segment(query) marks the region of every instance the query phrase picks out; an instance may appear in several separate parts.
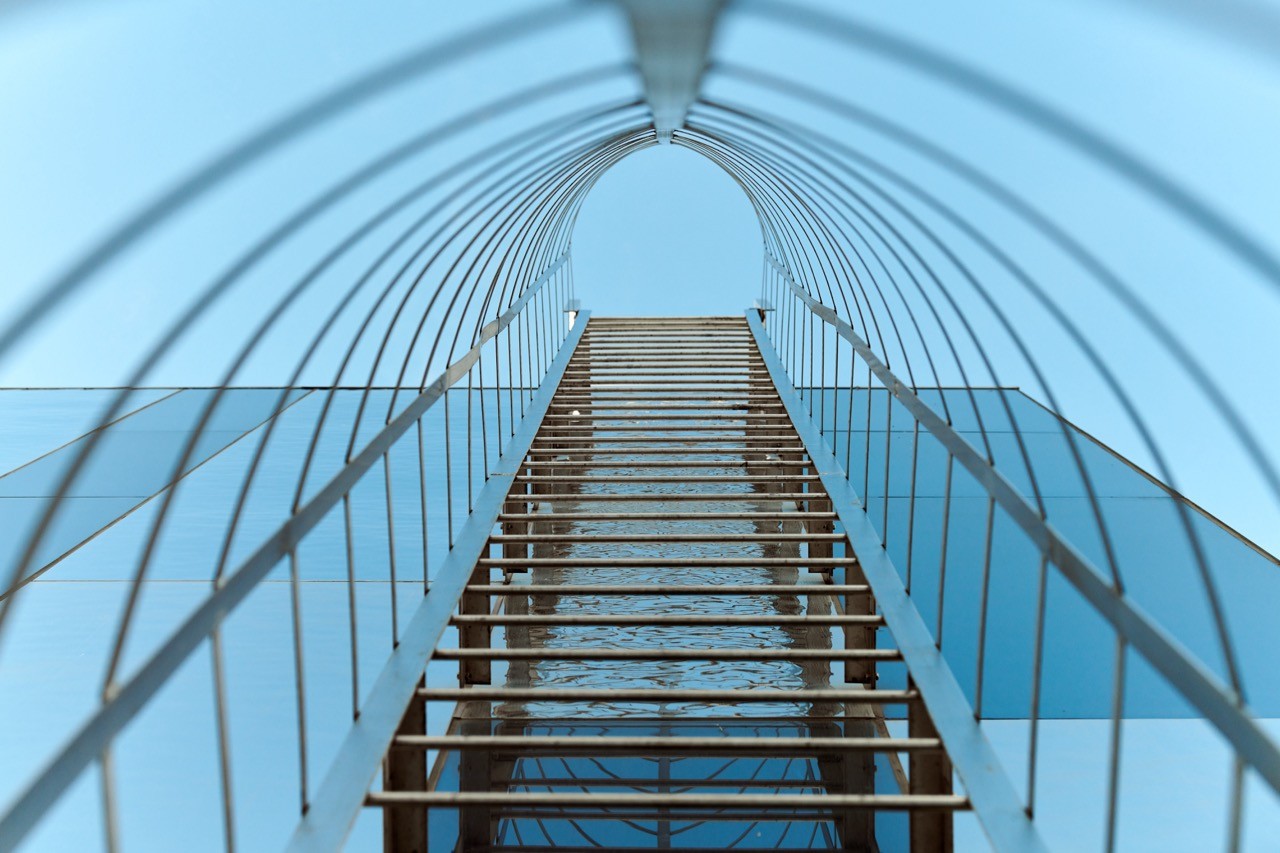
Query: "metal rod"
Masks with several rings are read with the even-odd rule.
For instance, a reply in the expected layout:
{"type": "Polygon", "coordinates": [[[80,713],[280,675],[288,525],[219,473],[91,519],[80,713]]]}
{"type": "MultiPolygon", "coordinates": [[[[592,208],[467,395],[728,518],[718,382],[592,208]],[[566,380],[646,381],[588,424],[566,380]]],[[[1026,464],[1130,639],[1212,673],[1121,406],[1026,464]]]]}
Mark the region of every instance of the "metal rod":
{"type": "Polygon", "coordinates": [[[835,512],[819,512],[794,510],[778,512],[761,511],[747,512],[649,512],[627,513],[610,512],[606,513],[557,512],[549,513],[505,513],[499,516],[499,521],[536,521],[548,523],[579,521],[700,521],[753,520],[801,521],[807,518],[836,518],[835,512]]]}
{"type": "MultiPolygon", "coordinates": [[[[596,405],[592,407],[592,413],[597,416],[602,412],[669,411],[753,411],[765,409],[784,411],[782,403],[759,403],[752,405],[746,403],[736,404],[725,404],[717,402],[704,402],[688,401],[684,404],[643,405],[634,401],[613,405],[596,405]]],[[[550,407],[551,412],[558,412],[577,408],[574,404],[561,402],[550,407]]]]}
{"type": "Polygon", "coordinates": [[[516,477],[515,482],[544,483],[569,483],[592,484],[607,483],[616,484],[639,483],[670,483],[693,484],[722,483],[774,483],[815,482],[819,481],[818,475],[639,475],[626,476],[622,475],[522,475],[516,477]]]}
{"type": "MultiPolygon", "coordinates": [[[[784,413],[765,413],[749,412],[712,414],[695,412],[690,414],[657,414],[637,409],[605,413],[594,411],[588,414],[551,414],[544,420],[554,423],[563,421],[580,422],[616,421],[623,420],[634,422],[702,421],[721,422],[737,422],[741,421],[779,423],[784,425],[788,422],[784,413]]],[[[665,430],[665,427],[654,427],[655,430],[665,430]]]]}
{"type": "MultiPolygon", "coordinates": [[[[601,793],[589,794],[509,792],[497,793],[469,792],[397,792],[370,792],[365,803],[377,807],[409,806],[460,807],[488,805],[508,809],[536,806],[603,808],[680,808],[749,809],[754,811],[782,809],[801,809],[810,810],[863,808],[887,811],[905,811],[919,809],[959,810],[970,807],[967,798],[957,795],[926,795],[824,794],[802,795],[768,794],[621,794],[601,793]]],[[[608,813],[603,818],[617,820],[620,815],[608,813]]]]}
{"type": "Polygon", "coordinates": [[[850,557],[756,557],[752,556],[736,557],[675,557],[653,556],[607,557],[539,557],[523,559],[499,558],[482,558],[476,565],[487,568],[501,568],[508,565],[565,568],[579,568],[596,567],[603,568],[648,567],[690,568],[699,567],[793,567],[797,565],[842,567],[858,565],[857,559],[850,557]]]}
{"type": "Polygon", "coordinates": [[[347,576],[346,582],[347,590],[349,643],[351,674],[351,711],[353,719],[358,718],[360,710],[359,659],[354,554],[354,535],[351,514],[350,491],[342,496],[347,576]]]}
{"type": "Polygon", "coordinates": [[[662,467],[701,466],[734,467],[777,464],[777,460],[761,459],[750,459],[708,460],[703,462],[670,460],[659,463],[636,460],[623,460],[616,462],[596,459],[581,461],[573,457],[580,455],[595,457],[602,456],[667,455],[689,456],[704,455],[737,456],[743,454],[765,454],[803,450],[799,445],[757,446],[733,446],[714,448],[679,446],[664,448],[602,448],[596,442],[572,443],[558,441],[552,444],[531,447],[528,467],[549,466],[564,467],[662,467]],[[564,460],[548,461],[540,458],[554,455],[569,456],[564,460]],[[575,451],[571,455],[565,451],[575,451]]]}
{"type": "MultiPolygon", "coordinates": [[[[796,660],[897,660],[901,658],[897,651],[885,649],[686,649],[660,647],[656,648],[544,648],[505,648],[437,649],[433,655],[436,660],[671,660],[755,661],[796,660]]],[[[718,624],[713,622],[696,623],[689,624],[718,624]]],[[[748,622],[743,624],[777,624],[748,622]]],[[[612,622],[589,624],[618,624],[612,622]]],[[[567,624],[563,619],[558,624],[567,624]]]]}
{"type": "Polygon", "coordinates": [[[472,686],[467,688],[426,688],[418,691],[418,695],[428,701],[530,702],[538,701],[589,702],[648,702],[659,703],[684,702],[751,703],[828,702],[862,704],[904,704],[918,700],[919,694],[914,690],[816,689],[812,688],[791,690],[764,688],[722,689],[646,688],[497,688],[472,686]]]}
{"type": "MultiPolygon", "coordinates": [[[[593,438],[582,436],[567,437],[564,441],[557,441],[556,445],[561,445],[571,449],[596,448],[603,452],[624,452],[624,449],[598,447],[602,444],[658,444],[674,446],[665,449],[683,449],[693,445],[724,444],[735,446],[745,440],[743,435],[726,435],[670,436],[664,435],[630,436],[619,435],[593,438]]],[[[803,451],[802,447],[784,445],[785,450],[803,451]]],[[[790,441],[784,436],[772,437],[780,442],[790,441]]],[[[718,448],[718,452],[727,452],[722,448],[718,448]]],[[[545,444],[546,438],[538,440],[545,444]]],[[[744,430],[735,430],[739,433],[744,430]]]]}
{"type": "MultiPolygon", "coordinates": [[[[799,754],[815,754],[846,751],[901,752],[939,750],[942,742],[935,738],[823,737],[711,737],[677,736],[668,737],[516,735],[400,736],[395,737],[394,746],[400,748],[454,750],[507,750],[539,753],[609,755],[645,755],[658,752],[675,752],[688,754],[721,753],[725,752],[742,755],[799,754]]],[[[691,780],[696,788],[700,781],[691,780]]]]}
{"type": "Polygon", "coordinates": [[[496,534],[490,538],[494,543],[517,542],[582,543],[688,542],[732,543],[737,542],[802,542],[819,541],[830,542],[845,541],[844,534],[824,533],[737,533],[728,532],[719,534],[711,533],[704,534],[688,533],[626,534],[496,534]]]}
{"type": "Polygon", "coordinates": [[[489,595],[507,595],[511,596],[544,595],[569,596],[582,595],[699,596],[737,595],[826,595],[863,594],[870,590],[866,585],[809,583],[805,584],[722,585],[691,584],[687,585],[651,584],[628,585],[622,584],[502,584],[480,585],[473,588],[489,595]]]}
{"type": "MultiPolygon", "coordinates": [[[[683,440],[666,434],[681,433],[697,433],[710,432],[739,434],[749,427],[749,424],[733,425],[698,425],[645,426],[638,424],[633,425],[559,426],[556,431],[572,434],[627,433],[648,432],[652,434],[646,438],[650,441],[670,440],[683,440]]],[[[712,420],[702,419],[682,418],[681,420],[712,420]]],[[[778,426],[785,425],[785,422],[779,421],[778,426]]],[[[615,418],[611,420],[624,420],[624,418],[615,418]]]]}
{"type": "Polygon", "coordinates": [[[672,501],[694,501],[712,503],[767,503],[805,501],[812,499],[815,495],[805,492],[775,492],[711,493],[654,492],[650,493],[606,494],[539,494],[533,499],[533,503],[559,503],[566,502],[583,503],[625,501],[667,502],[672,501]]]}

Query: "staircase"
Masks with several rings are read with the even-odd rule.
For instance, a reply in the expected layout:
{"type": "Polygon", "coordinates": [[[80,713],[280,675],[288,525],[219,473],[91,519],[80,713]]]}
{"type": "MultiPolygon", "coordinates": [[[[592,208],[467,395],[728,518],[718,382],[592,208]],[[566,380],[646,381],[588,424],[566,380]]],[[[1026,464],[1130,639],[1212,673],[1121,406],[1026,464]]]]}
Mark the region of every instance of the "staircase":
{"type": "Polygon", "coordinates": [[[949,850],[952,812],[968,802],[952,792],[950,764],[908,677],[905,689],[877,689],[877,668],[902,667],[834,513],[742,318],[618,318],[590,320],[510,493],[486,557],[479,561],[454,616],[458,647],[436,649],[434,660],[457,662],[459,687],[422,686],[385,760],[382,790],[369,793],[367,805],[383,810],[387,850],[792,849],[949,850]],[[433,710],[458,703],[446,735],[425,735],[427,702],[433,710]]]}

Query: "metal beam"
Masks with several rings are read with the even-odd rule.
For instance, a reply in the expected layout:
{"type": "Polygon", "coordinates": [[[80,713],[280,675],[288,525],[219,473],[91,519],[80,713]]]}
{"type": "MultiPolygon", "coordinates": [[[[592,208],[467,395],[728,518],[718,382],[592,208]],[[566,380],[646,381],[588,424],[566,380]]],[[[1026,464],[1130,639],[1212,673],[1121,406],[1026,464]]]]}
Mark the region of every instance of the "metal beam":
{"type": "Polygon", "coordinates": [[[673,131],[683,127],[689,109],[698,95],[716,22],[723,5],[722,0],[621,0],[627,17],[646,98],[652,112],[658,143],[670,144],[673,131]]]}
{"type": "Polygon", "coordinates": [[[806,447],[856,556],[889,630],[916,685],[987,836],[996,850],[1029,853],[1048,851],[997,755],[985,736],[964,693],[902,583],[901,578],[840,465],[797,394],[762,325],[758,310],[747,310],[747,321],[796,431],[806,447]]]}
{"type": "Polygon", "coordinates": [[[484,686],[463,688],[426,688],[418,692],[425,701],[544,702],[629,702],[667,704],[676,702],[733,704],[746,703],[849,703],[855,705],[900,705],[919,699],[919,693],[914,690],[872,690],[859,687],[782,689],[766,688],[742,688],[726,689],[661,687],[657,688],[497,688],[484,686]]]}
{"type": "MultiPolygon", "coordinates": [[[[687,754],[719,754],[728,752],[739,755],[767,755],[781,753],[788,755],[819,754],[834,751],[904,752],[939,750],[942,742],[937,738],[849,737],[749,737],[733,736],[713,737],[691,736],[667,737],[603,735],[598,736],[582,735],[567,736],[553,735],[471,735],[437,736],[405,735],[396,737],[394,744],[397,750],[460,749],[567,755],[572,754],[646,756],[659,752],[675,752],[687,754]]],[[[700,785],[702,780],[694,780],[694,786],[700,785]]]]}
{"type": "MultiPolygon", "coordinates": [[[[600,647],[575,648],[483,648],[439,649],[432,655],[435,660],[567,660],[590,661],[606,660],[647,661],[754,661],[827,661],[848,659],[894,661],[901,659],[900,653],[891,649],[806,649],[784,648],[740,649],[722,648],[694,649],[660,647],[604,648],[600,647]]],[[[715,617],[693,616],[673,619],[669,622],[659,622],[656,616],[647,617],[650,623],[644,623],[645,616],[617,617],[601,617],[599,621],[586,616],[545,617],[534,615],[522,618],[531,619],[551,618],[552,622],[534,621],[525,624],[550,625],[636,625],[657,624],[716,625],[715,617]]],[[[722,616],[720,625],[771,626],[775,625],[814,626],[841,624],[829,620],[861,617],[825,617],[809,616],[787,617],[740,617],[722,616]]],[[[520,616],[495,617],[495,624],[513,625],[520,616]]]]}
{"type": "Polygon", "coordinates": [[[843,585],[818,583],[798,584],[708,585],[695,584],[677,585],[649,584],[556,584],[494,584],[477,587],[489,595],[518,596],[546,595],[565,596],[579,595],[695,596],[754,595],[771,596],[794,595],[837,595],[865,593],[870,589],[863,585],[843,585]]]}
{"type": "MultiPolygon", "coordinates": [[[[840,809],[857,808],[890,811],[907,811],[915,809],[939,809],[958,810],[970,808],[966,797],[955,795],[918,796],[887,794],[815,794],[793,795],[767,794],[624,794],[604,793],[576,794],[505,792],[486,793],[466,792],[395,792],[371,793],[365,802],[374,807],[407,806],[411,805],[458,808],[482,805],[498,807],[505,811],[531,807],[578,808],[601,810],[595,813],[551,814],[543,813],[542,817],[598,818],[608,820],[619,820],[618,814],[606,810],[650,807],[728,810],[749,810],[753,820],[771,819],[796,820],[801,814],[780,810],[795,810],[803,814],[819,814],[840,809]]],[[[719,819],[742,820],[741,815],[731,815],[719,819]]]]}

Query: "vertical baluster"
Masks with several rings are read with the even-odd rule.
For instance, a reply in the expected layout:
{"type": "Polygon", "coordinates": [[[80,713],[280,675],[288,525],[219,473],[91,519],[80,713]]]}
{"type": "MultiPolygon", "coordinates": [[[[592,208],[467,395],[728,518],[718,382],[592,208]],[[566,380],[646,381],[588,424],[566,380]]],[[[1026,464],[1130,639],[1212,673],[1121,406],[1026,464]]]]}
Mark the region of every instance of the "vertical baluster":
{"type": "Polygon", "coordinates": [[[856,393],[857,373],[857,361],[855,352],[851,344],[850,369],[850,384],[848,392],[848,401],[846,425],[845,458],[844,468],[846,479],[852,480],[851,458],[853,439],[853,420],[854,398],[856,393]]]}
{"type": "Polygon", "coordinates": [[[120,849],[119,836],[118,805],[116,795],[115,774],[112,747],[108,745],[99,756],[100,776],[100,785],[103,808],[104,847],[107,853],[117,853],[120,849]]]}
{"type": "Polygon", "coordinates": [[[831,427],[831,446],[834,452],[838,447],[838,401],[840,382],[840,362],[841,338],[833,332],[833,359],[831,412],[832,416],[831,427]]]}
{"type": "Polygon", "coordinates": [[[912,573],[914,557],[914,531],[917,485],[917,476],[920,422],[913,419],[912,451],[911,458],[910,485],[908,503],[908,509],[905,578],[905,591],[909,594],[912,589],[912,573]]]}
{"type": "Polygon", "coordinates": [[[215,705],[215,722],[225,849],[230,853],[236,849],[235,838],[234,802],[229,752],[230,753],[223,652],[220,626],[215,626],[211,633],[211,659],[215,705]]]}
{"type": "Polygon", "coordinates": [[[952,488],[952,482],[954,463],[954,456],[948,452],[945,475],[944,496],[941,527],[941,539],[937,601],[937,613],[935,639],[937,647],[941,650],[943,642],[943,634],[946,574],[952,488]]]}
{"type": "Polygon", "coordinates": [[[1126,682],[1127,644],[1122,636],[1117,632],[1116,638],[1115,669],[1111,716],[1111,744],[1109,753],[1107,795],[1107,808],[1104,849],[1109,853],[1115,850],[1118,815],[1118,802],[1120,779],[1124,702],[1126,682]]]}
{"type": "Polygon", "coordinates": [[[466,437],[466,473],[467,495],[467,510],[469,515],[474,507],[473,434],[473,371],[468,369],[467,376],[466,405],[466,421],[465,425],[466,437]]]}
{"type": "Polygon", "coordinates": [[[882,501],[883,499],[881,533],[882,547],[887,550],[889,542],[889,527],[890,489],[893,427],[893,409],[894,399],[886,387],[885,392],[886,415],[885,422],[885,435],[884,450],[885,456],[882,501]]]}
{"type": "Polygon", "coordinates": [[[1043,679],[1044,642],[1046,626],[1048,561],[1047,554],[1042,554],[1039,567],[1036,614],[1036,625],[1033,658],[1032,691],[1029,710],[1029,722],[1027,800],[1027,815],[1034,817],[1037,775],[1041,696],[1043,679]]]}
{"type": "Polygon", "coordinates": [[[349,620],[352,701],[352,719],[359,717],[359,682],[358,637],[353,533],[351,509],[351,496],[349,490],[343,497],[343,512],[344,518],[349,620]]]}
{"type": "Polygon", "coordinates": [[[1238,853],[1241,847],[1245,791],[1245,765],[1238,751],[1233,757],[1231,791],[1228,809],[1228,835],[1226,845],[1226,853],[1238,853]]]}
{"type": "Polygon", "coordinates": [[[521,419],[523,420],[525,413],[527,402],[525,375],[525,363],[528,352],[528,338],[526,326],[526,320],[523,310],[518,316],[518,321],[520,337],[519,355],[520,361],[520,404],[521,419]]]}
{"type": "Polygon", "coordinates": [[[307,726],[304,662],[300,585],[300,575],[296,550],[290,549],[288,557],[290,592],[291,630],[293,647],[294,680],[298,742],[300,812],[305,815],[309,808],[307,726]]]}
{"type": "Polygon", "coordinates": [[[819,365],[818,378],[818,413],[816,418],[820,431],[825,421],[826,400],[825,396],[827,368],[826,344],[828,331],[826,322],[819,322],[818,327],[820,334],[819,365]]]}
{"type": "Polygon", "coordinates": [[[500,458],[504,438],[503,425],[502,384],[502,367],[501,338],[506,334],[505,330],[494,337],[494,377],[493,386],[495,401],[496,441],[495,454],[500,458]]]}
{"type": "MultiPolygon", "coordinates": [[[[813,320],[815,319],[812,312],[807,312],[803,326],[805,339],[807,343],[807,359],[808,363],[807,384],[808,397],[807,401],[809,414],[811,419],[814,411],[813,389],[814,383],[815,339],[813,320]]],[[[802,362],[800,377],[804,376],[805,367],[802,362]]]]}
{"type": "Polygon", "coordinates": [[[393,491],[390,458],[391,449],[382,455],[384,476],[388,546],[388,558],[391,618],[392,648],[399,646],[397,592],[397,575],[395,537],[395,528],[393,516],[393,491]]]}
{"type": "Polygon", "coordinates": [[[483,480],[487,485],[490,475],[488,437],[488,426],[486,396],[486,389],[484,377],[485,345],[482,344],[477,367],[479,390],[480,422],[480,431],[482,447],[483,480]]]}
{"type": "Polygon", "coordinates": [[[529,381],[523,397],[526,409],[534,394],[538,383],[536,361],[538,329],[529,309],[520,312],[526,319],[526,327],[525,344],[528,369],[528,377],[529,381]]]}
{"type": "Polygon", "coordinates": [[[537,366],[536,377],[540,380],[545,373],[546,335],[546,326],[544,306],[546,302],[540,289],[534,296],[532,308],[534,313],[535,331],[535,353],[537,366]]]}
{"type": "Polygon", "coordinates": [[[450,390],[446,389],[443,394],[444,418],[444,429],[443,433],[445,449],[444,456],[446,488],[445,502],[446,506],[447,538],[448,546],[451,550],[454,542],[453,504],[451,440],[450,417],[450,390]]]}
{"type": "Polygon", "coordinates": [[[515,324],[511,324],[505,331],[507,350],[508,410],[509,431],[507,437],[509,438],[515,436],[515,397],[516,375],[514,366],[513,341],[514,335],[513,328],[515,324]]]}
{"type": "Polygon", "coordinates": [[[421,517],[421,536],[423,587],[423,593],[426,594],[429,588],[429,542],[428,519],[428,499],[426,483],[426,460],[424,431],[422,417],[416,423],[418,455],[419,490],[421,517]]]}
{"type": "Polygon", "coordinates": [[[784,333],[784,349],[781,354],[783,358],[783,365],[786,372],[790,375],[794,373],[794,353],[795,327],[794,294],[788,294],[786,300],[786,313],[784,333]]]}
{"type": "Polygon", "coordinates": [[[995,498],[988,498],[985,528],[985,538],[981,586],[978,630],[974,711],[977,719],[982,720],[987,630],[991,567],[993,547],[993,534],[995,511],[995,498]]]}
{"type": "Polygon", "coordinates": [[[864,512],[869,512],[870,496],[870,461],[872,410],[874,381],[870,366],[868,364],[867,397],[866,413],[864,427],[864,446],[863,485],[862,489],[863,507],[864,512]]]}
{"type": "Polygon", "coordinates": [[[549,294],[544,290],[539,290],[538,297],[540,308],[541,326],[543,330],[542,353],[542,365],[539,376],[544,378],[549,368],[554,351],[553,342],[553,323],[551,299],[549,294]]]}

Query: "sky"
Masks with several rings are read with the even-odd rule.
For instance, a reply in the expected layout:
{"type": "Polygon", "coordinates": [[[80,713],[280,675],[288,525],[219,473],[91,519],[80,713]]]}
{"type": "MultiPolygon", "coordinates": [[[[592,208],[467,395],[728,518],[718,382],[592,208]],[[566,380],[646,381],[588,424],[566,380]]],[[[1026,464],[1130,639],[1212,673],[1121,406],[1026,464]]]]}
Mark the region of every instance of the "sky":
{"type": "Polygon", "coordinates": [[[610,170],[588,196],[574,238],[574,272],[586,304],[601,315],[678,315],[739,314],[759,295],[761,229],[743,191],[715,164],[686,148],[660,145],[632,155],[610,170]]]}
{"type": "MultiPolygon", "coordinates": [[[[382,61],[528,4],[328,4],[122,0],[110,3],[52,1],[0,4],[0,320],[11,317],[80,252],[174,181],[283,111],[382,61]]],[[[862,18],[971,63],[1070,113],[1184,183],[1273,251],[1280,252],[1280,65],[1266,48],[1276,3],[1192,4],[1158,0],[1126,3],[1014,2],[900,4],[883,0],[858,5],[862,18]]],[[[1119,270],[1240,406],[1271,459],[1280,459],[1279,293],[1194,230],[1114,175],[993,109],[887,63],[746,18],[727,23],[716,52],[810,81],[900,122],[1023,191],[1119,270]]],[[[520,80],[627,56],[626,35],[601,6],[555,41],[537,38],[492,62],[473,62],[375,103],[220,189],[109,270],[0,364],[0,382],[7,386],[115,385],[161,327],[258,234],[368,153],[520,80]]],[[[635,153],[607,172],[586,200],[573,240],[577,297],[596,314],[738,314],[759,295],[761,232],[743,192],[717,166],[686,150],[662,146],[635,153]]],[[[712,78],[707,87],[716,97],[787,115],[868,154],[884,158],[966,211],[1034,269],[1070,316],[1078,320],[1151,421],[1185,492],[1252,538],[1280,551],[1279,506],[1208,402],[1106,294],[1029,231],[954,179],[850,122],[712,78]]],[[[976,272],[1004,299],[1042,356],[1066,415],[1144,466],[1153,462],[1118,408],[1062,336],[991,263],[977,263],[976,272]]],[[[228,354],[226,343],[290,274],[339,234],[341,217],[324,222],[270,261],[217,309],[210,323],[144,380],[148,384],[204,384],[215,380],[228,354]]],[[[979,327],[995,352],[1002,382],[1047,397],[987,316],[979,327]]],[[[255,361],[239,382],[280,382],[282,358],[255,361]]],[[[410,168],[390,176],[343,214],[362,209],[413,175],[410,168]]],[[[945,281],[966,306],[976,301],[954,274],[945,281]]],[[[331,296],[353,273],[344,266],[325,284],[331,296]]],[[[438,161],[501,127],[484,126],[438,161]]],[[[291,339],[269,351],[287,355],[291,339]]]]}
{"type": "MultiPolygon", "coordinates": [[[[407,2],[315,10],[301,3],[18,3],[0,9],[0,154],[0,318],[11,316],[77,255],[166,186],[281,112],[391,57],[529,4],[424,6],[407,2]]],[[[1177,3],[867,4],[864,20],[970,63],[1067,112],[1179,180],[1275,252],[1280,214],[1280,65],[1256,45],[1275,16],[1275,4],[1235,3],[1213,14],[1177,3]]],[[[1239,407],[1271,458],[1280,458],[1280,394],[1275,394],[1280,294],[1182,221],[1097,165],[938,81],[748,16],[737,16],[718,33],[715,55],[742,63],[768,56],[776,71],[819,84],[914,130],[1022,192],[1114,267],[1187,345],[1239,407]]],[[[470,62],[373,104],[228,184],[112,267],[0,363],[0,382],[10,386],[115,384],[194,291],[300,199],[351,167],[354,157],[420,127],[424,116],[455,115],[479,97],[510,90],[513,68],[532,79],[629,55],[624,31],[606,8],[593,6],[584,23],[485,61],[470,62]]],[[[687,152],[663,147],[635,153],[607,172],[586,200],[574,238],[575,283],[582,305],[600,314],[738,313],[760,294],[760,230],[742,192],[716,166],[687,152]]],[[[1213,407],[1112,298],[1004,213],[951,178],[854,124],[711,75],[706,90],[718,99],[788,116],[897,167],[975,219],[1039,276],[1068,315],[1078,322],[1155,429],[1183,491],[1272,550],[1280,548],[1276,501],[1213,407]]],[[[1147,468],[1155,463],[1120,407],[1068,341],[1000,270],[977,258],[974,271],[1004,303],[1043,361],[1064,414],[1147,468]]],[[[333,242],[338,231],[319,228],[267,263],[143,382],[153,385],[217,382],[232,328],[293,270],[333,242]]],[[[1001,370],[973,381],[1021,386],[1040,401],[1049,398],[969,289],[953,275],[944,284],[979,317],[976,328],[1001,370]]],[[[240,372],[240,382],[281,382],[281,363],[315,313],[305,305],[272,350],[240,372]]],[[[402,170],[352,206],[400,185],[402,170]]],[[[323,292],[336,293],[353,274],[344,266],[323,292]]]]}

